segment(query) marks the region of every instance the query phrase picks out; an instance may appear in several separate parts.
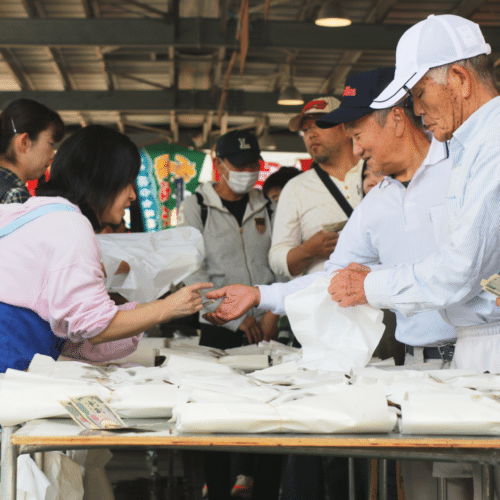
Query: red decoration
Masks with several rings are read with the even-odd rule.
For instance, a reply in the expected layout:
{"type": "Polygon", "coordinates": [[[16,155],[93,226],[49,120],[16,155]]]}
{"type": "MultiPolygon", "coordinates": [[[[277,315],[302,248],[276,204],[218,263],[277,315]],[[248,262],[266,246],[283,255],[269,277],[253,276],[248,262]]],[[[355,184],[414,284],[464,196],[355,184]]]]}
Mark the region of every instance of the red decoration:
{"type": "Polygon", "coordinates": [[[300,159],[300,164],[302,171],[308,171],[311,167],[311,165],[313,161],[312,159],[300,159]]]}
{"type": "Polygon", "coordinates": [[[324,100],[314,100],[307,104],[306,104],[302,110],[301,114],[303,114],[307,111],[311,109],[313,109],[322,110],[326,108],[327,104],[328,103],[324,100]]]}
{"type": "Polygon", "coordinates": [[[160,194],[160,201],[163,202],[167,201],[170,198],[171,194],[171,188],[169,183],[167,182],[163,182],[161,187],[160,194]]]}

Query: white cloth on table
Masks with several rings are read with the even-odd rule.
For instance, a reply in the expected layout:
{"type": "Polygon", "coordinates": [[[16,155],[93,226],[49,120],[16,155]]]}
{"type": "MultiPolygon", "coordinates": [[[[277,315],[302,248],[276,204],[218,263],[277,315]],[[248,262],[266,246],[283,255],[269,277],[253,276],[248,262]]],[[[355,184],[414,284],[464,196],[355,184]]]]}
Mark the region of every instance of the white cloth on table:
{"type": "Polygon", "coordinates": [[[206,404],[186,403],[174,407],[174,417],[177,423],[176,431],[190,433],[320,433],[386,433],[392,431],[396,423],[396,414],[389,409],[383,388],[375,384],[375,386],[349,386],[334,392],[317,396],[307,397],[275,405],[271,403],[239,404],[206,404]]]}

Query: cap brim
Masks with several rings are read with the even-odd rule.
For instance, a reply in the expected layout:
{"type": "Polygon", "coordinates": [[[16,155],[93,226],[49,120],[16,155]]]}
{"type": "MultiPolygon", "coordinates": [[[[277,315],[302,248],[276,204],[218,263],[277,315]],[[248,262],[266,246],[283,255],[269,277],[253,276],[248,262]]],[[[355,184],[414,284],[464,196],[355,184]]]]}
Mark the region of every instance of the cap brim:
{"type": "Polygon", "coordinates": [[[227,158],[234,167],[240,167],[246,164],[255,162],[262,159],[261,154],[254,151],[247,152],[242,152],[235,155],[227,155],[223,158],[227,158]]]}
{"type": "Polygon", "coordinates": [[[320,128],[326,129],[327,128],[331,128],[335,126],[343,123],[347,123],[358,119],[369,114],[373,111],[370,107],[347,107],[347,106],[343,108],[341,107],[321,117],[316,120],[316,125],[320,128]]]}
{"type": "Polygon", "coordinates": [[[304,115],[302,114],[298,114],[291,118],[289,122],[288,127],[291,132],[297,132],[300,128],[302,119],[304,115]]]}
{"type": "Polygon", "coordinates": [[[370,107],[374,109],[385,109],[393,106],[408,95],[408,91],[412,89],[415,84],[425,75],[430,68],[423,68],[409,77],[407,75],[403,77],[395,78],[378,97],[374,99],[370,107]]]}

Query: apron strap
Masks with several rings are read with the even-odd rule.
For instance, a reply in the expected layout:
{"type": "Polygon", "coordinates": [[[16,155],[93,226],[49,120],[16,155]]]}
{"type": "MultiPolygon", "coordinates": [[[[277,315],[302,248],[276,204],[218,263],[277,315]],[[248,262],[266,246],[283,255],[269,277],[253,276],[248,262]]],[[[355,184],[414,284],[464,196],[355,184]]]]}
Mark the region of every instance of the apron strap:
{"type": "Polygon", "coordinates": [[[41,207],[37,208],[30,212],[18,218],[10,223],[6,226],[0,229],[0,238],[8,235],[28,223],[42,216],[53,212],[60,211],[65,211],[78,212],[78,209],[72,206],[60,203],[51,203],[53,204],[48,204],[41,207]]]}

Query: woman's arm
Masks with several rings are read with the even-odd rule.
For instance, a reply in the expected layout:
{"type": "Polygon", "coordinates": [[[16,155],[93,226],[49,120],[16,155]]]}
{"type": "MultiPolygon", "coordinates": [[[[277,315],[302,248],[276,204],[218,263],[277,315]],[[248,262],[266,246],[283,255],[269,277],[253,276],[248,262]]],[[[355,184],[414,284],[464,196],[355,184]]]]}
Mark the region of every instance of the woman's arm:
{"type": "Polygon", "coordinates": [[[185,287],[164,299],[158,300],[141,305],[132,310],[126,311],[118,311],[107,327],[99,334],[87,340],[93,345],[131,337],[160,323],[166,322],[176,318],[186,316],[194,313],[202,309],[202,299],[200,290],[213,287],[212,283],[197,283],[185,287]]]}

